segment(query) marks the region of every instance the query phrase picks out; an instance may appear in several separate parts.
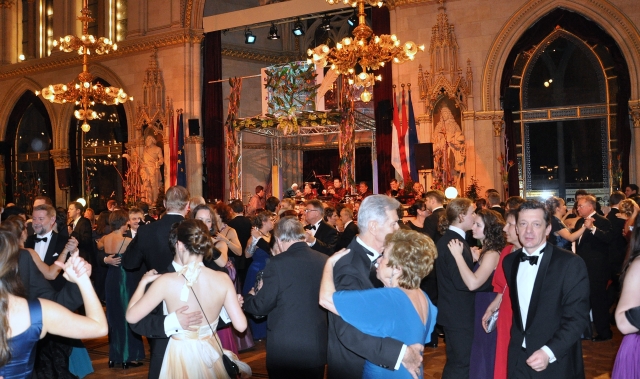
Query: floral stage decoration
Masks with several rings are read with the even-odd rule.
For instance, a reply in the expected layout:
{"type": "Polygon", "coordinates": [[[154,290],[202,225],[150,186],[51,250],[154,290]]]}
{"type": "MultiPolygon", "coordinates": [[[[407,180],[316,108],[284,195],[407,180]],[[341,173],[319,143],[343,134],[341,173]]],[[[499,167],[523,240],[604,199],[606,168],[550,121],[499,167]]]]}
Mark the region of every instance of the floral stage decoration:
{"type": "Polygon", "coordinates": [[[341,112],[331,111],[297,111],[278,116],[271,114],[239,119],[234,120],[233,124],[236,131],[240,131],[245,129],[268,128],[276,128],[282,131],[283,135],[299,133],[299,127],[312,127],[332,125],[336,125],[340,123],[342,115],[341,112]]]}
{"type": "Polygon", "coordinates": [[[235,123],[237,122],[238,111],[240,104],[240,97],[242,85],[242,78],[230,78],[229,83],[231,87],[229,98],[228,113],[225,125],[227,156],[227,160],[229,167],[228,171],[230,198],[235,199],[240,198],[241,195],[239,191],[238,174],[239,148],[235,123]]]}

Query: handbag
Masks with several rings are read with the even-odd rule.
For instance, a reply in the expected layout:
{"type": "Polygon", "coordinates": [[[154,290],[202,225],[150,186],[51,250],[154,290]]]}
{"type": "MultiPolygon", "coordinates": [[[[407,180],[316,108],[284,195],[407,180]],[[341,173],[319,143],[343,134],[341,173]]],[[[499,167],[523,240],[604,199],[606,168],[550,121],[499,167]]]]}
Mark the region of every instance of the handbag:
{"type": "Polygon", "coordinates": [[[212,331],[214,337],[220,348],[223,363],[225,370],[230,378],[236,378],[239,376],[240,372],[238,365],[225,354],[218,337],[217,333],[212,329],[207,317],[192,287],[190,287],[195,298],[198,303],[205,318],[209,326],[212,331]]]}
{"type": "MultiPolygon", "coordinates": [[[[493,311],[491,315],[488,319],[486,323],[487,323],[486,333],[488,334],[492,332],[496,329],[498,317],[499,315],[499,308],[502,301],[502,298],[499,303],[497,308],[493,311]]],[[[503,290],[502,294],[504,297],[504,293],[507,287],[505,286],[503,290]]]]}

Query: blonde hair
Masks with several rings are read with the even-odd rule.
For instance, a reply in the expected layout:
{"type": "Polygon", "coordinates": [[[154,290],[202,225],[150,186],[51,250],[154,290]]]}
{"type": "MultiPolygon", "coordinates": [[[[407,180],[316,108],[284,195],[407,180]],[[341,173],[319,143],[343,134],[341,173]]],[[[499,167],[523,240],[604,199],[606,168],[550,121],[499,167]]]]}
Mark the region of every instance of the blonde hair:
{"type": "Polygon", "coordinates": [[[411,230],[399,229],[385,238],[385,247],[390,245],[391,249],[388,252],[388,267],[400,268],[402,272],[399,279],[399,286],[406,289],[414,289],[419,288],[421,280],[425,277],[432,271],[435,259],[437,258],[437,250],[432,239],[424,234],[411,230]]]}

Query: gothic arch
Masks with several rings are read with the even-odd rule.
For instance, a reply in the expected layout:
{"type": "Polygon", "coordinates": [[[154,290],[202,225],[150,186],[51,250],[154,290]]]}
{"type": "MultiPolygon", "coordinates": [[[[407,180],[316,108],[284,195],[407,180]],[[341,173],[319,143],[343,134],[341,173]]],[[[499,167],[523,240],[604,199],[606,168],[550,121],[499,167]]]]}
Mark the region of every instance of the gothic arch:
{"type": "Polygon", "coordinates": [[[185,28],[190,20],[190,29],[203,29],[203,18],[204,8],[206,0],[188,0],[185,13],[187,13],[188,20],[186,19],[185,28]],[[189,11],[192,14],[188,14],[189,11]]]}
{"type": "MultiPolygon", "coordinates": [[[[69,120],[74,117],[74,104],[66,104],[61,106],[62,110],[58,119],[53,128],[54,132],[54,149],[68,149],[70,126],[69,120]]],[[[106,81],[112,86],[124,89],[124,92],[129,93],[123,86],[117,75],[109,69],[99,64],[93,64],[87,70],[96,78],[100,78],[106,81]]],[[[134,135],[134,127],[131,121],[134,120],[133,101],[128,101],[123,104],[127,120],[128,132],[130,136],[134,135]]]]}
{"type": "MultiPolygon", "coordinates": [[[[12,111],[17,103],[26,91],[30,91],[34,93],[41,90],[43,87],[31,79],[27,78],[21,78],[10,88],[6,92],[7,94],[0,103],[0,136],[2,140],[6,140],[7,125],[12,111]]],[[[55,135],[55,121],[57,120],[54,105],[48,101],[45,101],[41,99],[51,121],[53,131],[55,135]]]]}
{"type": "Polygon", "coordinates": [[[551,2],[547,0],[530,0],[514,13],[512,17],[505,23],[490,47],[484,67],[481,82],[482,110],[489,111],[499,107],[500,97],[501,74],[508,56],[521,35],[534,23],[556,8],[561,8],[581,14],[599,25],[615,40],[627,61],[631,85],[631,98],[636,99],[640,97],[640,89],[638,85],[640,81],[640,35],[634,25],[625,14],[607,0],[588,0],[582,3],[577,3],[570,0],[559,0],[551,2]]]}

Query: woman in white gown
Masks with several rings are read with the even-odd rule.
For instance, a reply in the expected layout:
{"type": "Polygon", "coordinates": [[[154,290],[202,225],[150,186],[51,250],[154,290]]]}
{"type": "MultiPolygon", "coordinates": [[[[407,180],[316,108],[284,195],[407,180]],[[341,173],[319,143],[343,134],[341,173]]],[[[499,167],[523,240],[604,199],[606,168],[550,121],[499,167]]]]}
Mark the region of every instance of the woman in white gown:
{"type": "MultiPolygon", "coordinates": [[[[247,322],[237,298],[233,284],[226,273],[213,271],[204,266],[202,260],[211,258],[213,243],[203,222],[199,220],[190,219],[182,222],[171,231],[169,242],[175,252],[173,265],[177,272],[159,275],[153,270],[145,274],[130,301],[126,316],[128,323],[136,323],[164,301],[170,313],[186,305],[192,310],[202,309],[204,317],[203,324],[191,330],[183,330],[171,336],[165,353],[160,378],[228,378],[223,363],[218,337],[214,333],[219,315],[223,305],[231,319],[234,328],[242,332],[247,328],[247,322]],[[145,288],[150,282],[153,283],[145,294],[145,288]]],[[[237,363],[243,378],[250,377],[251,371],[248,365],[239,361],[233,353],[225,350],[224,353],[237,363]]]]}

